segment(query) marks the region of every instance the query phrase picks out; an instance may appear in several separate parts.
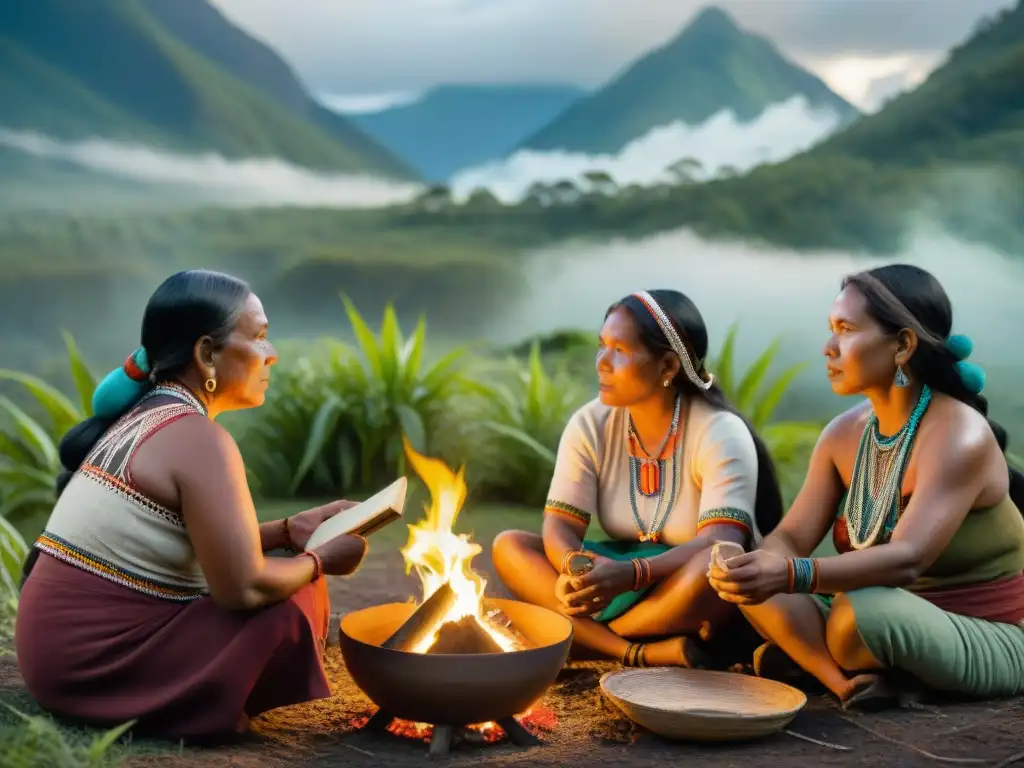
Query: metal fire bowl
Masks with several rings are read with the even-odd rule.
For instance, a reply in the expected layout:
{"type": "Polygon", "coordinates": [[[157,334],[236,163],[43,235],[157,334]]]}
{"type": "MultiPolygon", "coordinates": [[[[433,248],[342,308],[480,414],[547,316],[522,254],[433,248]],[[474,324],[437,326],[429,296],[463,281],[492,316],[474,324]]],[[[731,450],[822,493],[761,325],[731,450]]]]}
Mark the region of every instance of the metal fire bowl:
{"type": "Polygon", "coordinates": [[[535,647],[507,653],[432,655],[386,649],[380,647],[412,614],[417,606],[407,603],[384,604],[347,614],[340,622],[339,635],[342,656],[355,683],[380,709],[397,718],[440,725],[460,726],[494,721],[525,712],[551,685],[566,662],[573,634],[570,620],[550,610],[513,600],[488,599],[488,606],[502,609],[518,629],[535,647]]]}

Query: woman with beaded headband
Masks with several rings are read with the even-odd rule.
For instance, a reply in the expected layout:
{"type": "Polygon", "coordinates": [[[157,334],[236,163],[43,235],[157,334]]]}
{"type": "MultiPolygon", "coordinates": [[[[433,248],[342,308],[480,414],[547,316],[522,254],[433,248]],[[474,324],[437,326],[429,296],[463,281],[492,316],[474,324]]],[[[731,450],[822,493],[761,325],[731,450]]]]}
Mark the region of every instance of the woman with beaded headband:
{"type": "Polygon", "coordinates": [[[280,521],[258,524],[238,446],[214,418],[222,413],[262,405],[277,355],[267,336],[268,323],[260,301],[245,283],[224,274],[189,270],[169,277],[150,298],[142,322],[142,347],[100,383],[93,398],[95,416],[72,428],[61,441],[60,458],[66,470],[58,482],[58,500],[26,566],[15,629],[18,662],[28,690],[43,708],[59,716],[104,727],[134,719],[140,732],[173,739],[206,738],[246,729],[249,718],[268,709],[330,696],[321,656],[330,617],[325,575],[353,573],[365,554],[365,540],[342,536],[314,551],[302,551],[315,527],[351,503],[341,500],[280,521]],[[273,558],[265,552],[289,548],[302,554],[273,558]]]}
{"type": "Polygon", "coordinates": [[[576,647],[632,665],[704,666],[712,663],[700,641],[722,633],[731,620],[741,618],[735,607],[717,598],[706,577],[713,544],[723,540],[748,549],[778,523],[782,505],[774,469],[761,441],[728,403],[704,364],[708,349],[708,335],[700,312],[685,295],[669,289],[635,293],[612,305],[601,328],[596,363],[600,396],[576,411],[562,434],[540,535],[519,531],[504,532],[494,542],[493,557],[500,579],[521,599],[565,612],[574,622],[576,647]],[[594,517],[608,541],[585,538],[594,517]]]}
{"type": "Polygon", "coordinates": [[[844,707],[883,707],[910,693],[946,692],[979,698],[1024,694],[1024,527],[1001,445],[987,417],[983,370],[966,360],[973,348],[967,337],[952,335],[953,317],[949,297],[932,274],[911,265],[890,265],[848,276],[832,306],[825,353],[828,376],[837,395],[864,395],[867,400],[833,419],[818,440],[803,488],[779,527],[755,550],[711,569],[711,582],[724,600],[735,602],[768,642],[755,653],[755,668],[761,675],[799,677],[800,667],[829,689],[844,707]],[[814,551],[829,531],[838,555],[814,558],[814,551]]]}

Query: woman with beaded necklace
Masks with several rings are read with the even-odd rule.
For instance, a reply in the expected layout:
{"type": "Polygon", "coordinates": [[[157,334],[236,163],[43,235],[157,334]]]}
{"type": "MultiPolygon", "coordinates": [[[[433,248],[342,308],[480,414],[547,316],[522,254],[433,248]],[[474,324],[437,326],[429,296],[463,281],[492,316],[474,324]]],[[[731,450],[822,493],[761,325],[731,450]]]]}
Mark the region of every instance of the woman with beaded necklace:
{"type": "Polygon", "coordinates": [[[717,598],[706,577],[713,544],[721,540],[749,548],[778,523],[782,505],[774,469],[762,442],[728,403],[704,365],[709,339],[700,312],[685,295],[669,289],[630,294],[609,309],[600,332],[596,363],[600,396],[576,411],[561,436],[541,534],[509,530],[495,539],[492,552],[498,576],[520,599],[564,612],[574,620],[576,647],[630,665],[706,666],[711,662],[699,641],[722,635],[732,619],[741,619],[735,607],[717,598]],[[608,540],[584,538],[594,517],[608,540]]]}
{"type": "Polygon", "coordinates": [[[825,352],[829,380],[837,395],[864,395],[868,400],[835,418],[821,434],[802,490],[778,528],[753,552],[740,555],[711,570],[710,581],[723,599],[736,603],[768,642],[755,653],[755,670],[775,678],[794,662],[828,688],[845,707],[878,707],[897,702],[902,695],[930,690],[974,697],[1008,696],[1024,693],[1024,521],[1012,496],[1007,461],[987,417],[983,370],[965,360],[972,350],[968,338],[951,334],[954,320],[949,299],[939,282],[923,269],[906,265],[891,265],[848,276],[832,306],[825,352]],[[830,529],[838,555],[816,558],[811,555],[830,529]]]}
{"type": "Polygon", "coordinates": [[[112,726],[134,719],[140,732],[173,739],[214,737],[246,730],[249,718],[269,709],[330,696],[321,656],[330,617],[325,575],[353,573],[365,554],[365,540],[354,536],[339,537],[312,552],[302,550],[317,525],[350,504],[341,500],[276,522],[258,523],[239,450],[229,433],[213,420],[223,412],[262,405],[277,352],[267,338],[268,323],[260,301],[245,283],[224,274],[189,270],[169,277],[150,298],[142,322],[142,347],[100,383],[93,398],[95,416],[68,431],[59,450],[66,471],[58,482],[59,498],[26,566],[15,630],[18,663],[28,691],[43,708],[59,716],[97,726],[112,726]],[[271,557],[263,553],[279,549],[298,550],[295,557],[271,557]]]}

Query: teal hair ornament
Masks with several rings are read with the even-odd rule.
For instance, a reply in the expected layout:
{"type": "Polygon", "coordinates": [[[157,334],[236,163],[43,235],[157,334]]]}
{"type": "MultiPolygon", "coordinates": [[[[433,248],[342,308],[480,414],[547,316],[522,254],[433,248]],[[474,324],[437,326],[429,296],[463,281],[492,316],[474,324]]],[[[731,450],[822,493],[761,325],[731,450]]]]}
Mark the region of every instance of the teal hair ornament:
{"type": "Polygon", "coordinates": [[[967,360],[971,355],[973,351],[973,343],[969,337],[961,334],[954,334],[949,337],[945,345],[957,359],[959,361],[967,360]]]}
{"type": "Polygon", "coordinates": [[[966,388],[974,394],[980,394],[984,389],[986,382],[986,375],[984,370],[976,364],[964,360],[956,362],[956,368],[961,380],[966,388]]]}
{"type": "Polygon", "coordinates": [[[984,370],[975,363],[967,362],[973,351],[973,343],[969,337],[961,334],[954,334],[949,337],[946,343],[948,349],[957,358],[956,369],[964,386],[974,394],[980,394],[984,389],[986,382],[986,375],[984,370]]]}
{"type": "Polygon", "coordinates": [[[150,368],[147,352],[141,347],[127,357],[123,365],[107,374],[94,391],[92,401],[94,415],[103,419],[112,419],[117,418],[138,402],[152,386],[149,376],[150,368]]]}

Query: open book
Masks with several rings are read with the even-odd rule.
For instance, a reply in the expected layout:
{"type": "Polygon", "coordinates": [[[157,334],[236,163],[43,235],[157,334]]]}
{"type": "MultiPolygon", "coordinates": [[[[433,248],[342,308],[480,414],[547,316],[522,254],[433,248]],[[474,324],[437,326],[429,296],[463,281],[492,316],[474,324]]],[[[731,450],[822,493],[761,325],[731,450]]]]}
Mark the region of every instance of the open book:
{"type": "Polygon", "coordinates": [[[401,477],[396,481],[368,499],[351,508],[341,511],[318,526],[309,539],[306,545],[305,550],[316,549],[339,535],[352,534],[366,536],[400,518],[403,512],[407,489],[407,481],[405,477],[401,477]]]}

